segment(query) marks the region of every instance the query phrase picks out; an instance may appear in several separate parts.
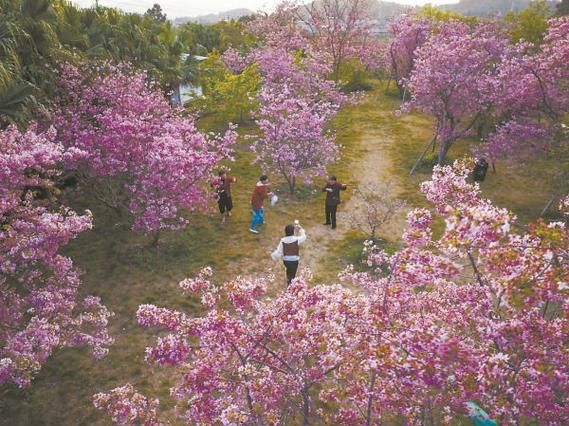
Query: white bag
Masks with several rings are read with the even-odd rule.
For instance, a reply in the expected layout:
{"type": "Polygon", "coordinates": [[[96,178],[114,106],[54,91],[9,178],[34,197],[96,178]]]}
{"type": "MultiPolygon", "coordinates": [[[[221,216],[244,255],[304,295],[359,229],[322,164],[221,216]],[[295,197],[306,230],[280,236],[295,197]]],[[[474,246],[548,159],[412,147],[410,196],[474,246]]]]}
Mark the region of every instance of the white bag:
{"type": "Polygon", "coordinates": [[[278,201],[278,196],[275,194],[273,194],[271,198],[271,206],[274,206],[278,201]]]}

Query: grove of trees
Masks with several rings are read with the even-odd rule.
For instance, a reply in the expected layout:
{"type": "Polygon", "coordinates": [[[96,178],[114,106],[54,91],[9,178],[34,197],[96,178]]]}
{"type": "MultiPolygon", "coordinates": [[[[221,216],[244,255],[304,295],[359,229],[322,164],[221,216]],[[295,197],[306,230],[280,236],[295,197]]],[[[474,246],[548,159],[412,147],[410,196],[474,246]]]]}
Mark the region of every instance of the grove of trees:
{"type": "MultiPolygon", "coordinates": [[[[146,360],[152,364],[183,367],[172,392],[184,421],[208,424],[377,424],[403,418],[413,424],[451,423],[453,419],[467,416],[466,401],[479,401],[500,424],[515,424],[531,417],[541,424],[561,424],[568,421],[569,353],[567,349],[569,255],[569,235],[563,223],[537,223],[524,232],[515,232],[516,216],[481,197],[479,187],[468,182],[473,163],[455,162],[454,166],[436,167],[432,179],[420,187],[435,210],[420,209],[409,212],[403,248],[391,255],[372,245],[366,245],[368,271],[360,273],[348,268],[341,276],[343,284],[310,286],[310,277],[297,278],[288,288],[274,297],[265,297],[271,279],[233,279],[220,286],[211,282],[212,269],[206,268],[196,278],[180,281],[181,290],[199,295],[207,313],[199,317],[153,305],[141,305],[137,313],[138,322],[145,327],[158,327],[169,331],[146,350],[146,360]],[[440,237],[433,237],[432,223],[435,216],[445,219],[445,228],[440,237]]],[[[118,424],[159,424],[158,401],[148,400],[128,385],[94,397],[95,406],[110,413],[118,424]]]]}
{"type": "MultiPolygon", "coordinates": [[[[476,139],[474,155],[511,160],[547,154],[555,158],[566,189],[569,95],[569,21],[562,2],[553,18],[541,4],[503,19],[473,19],[431,8],[392,20],[389,39],[378,38],[367,0],[322,0],[306,5],[284,1],[274,12],[207,27],[190,23],[175,28],[157,4],[142,16],[108,8],[79,9],[64,0],[0,0],[0,384],[27,388],[56,349],[89,345],[95,358],[105,356],[114,340],[107,330],[113,315],[99,298],[81,292],[81,274],[63,247],[96,224],[92,211],[78,212],[69,206],[80,197],[149,236],[157,246],[161,231],[178,230],[191,224],[193,212],[207,212],[212,199],[210,183],[219,162],[233,159],[238,135],[233,120],[242,125],[260,170],[280,174],[293,197],[301,181],[308,185],[340,157],[333,120],[344,106],[357,104],[363,95],[351,92],[345,75],[390,76],[403,99],[397,114],[416,110],[433,118],[433,137],[423,152],[438,145],[437,165],[420,190],[433,208],[411,209],[399,249],[388,252],[371,242],[364,244],[364,264],[348,266],[332,284],[314,283],[308,271],[275,295],[269,272],[260,278],[224,277],[218,285],[209,266],[178,284],[184,294],[201,301],[201,315],[144,302],[135,315],[140,326],[160,330],[155,345],[146,349],[145,360],[171,375],[177,384],[171,391],[180,420],[189,424],[261,425],[308,424],[365,425],[404,422],[412,424],[449,424],[469,417],[468,404],[480,404],[499,424],[569,424],[569,195],[559,194],[559,220],[522,225],[511,211],[493,204],[470,179],[475,162],[467,159],[444,165],[450,149],[465,138],[476,139]],[[181,83],[202,83],[205,97],[175,106],[168,97],[181,83]],[[223,118],[217,134],[198,130],[198,120],[211,114],[223,118]]],[[[126,385],[94,395],[94,404],[119,424],[161,425],[160,401],[126,385]]],[[[379,207],[379,199],[360,189],[372,237],[402,203],[379,207]]]]}

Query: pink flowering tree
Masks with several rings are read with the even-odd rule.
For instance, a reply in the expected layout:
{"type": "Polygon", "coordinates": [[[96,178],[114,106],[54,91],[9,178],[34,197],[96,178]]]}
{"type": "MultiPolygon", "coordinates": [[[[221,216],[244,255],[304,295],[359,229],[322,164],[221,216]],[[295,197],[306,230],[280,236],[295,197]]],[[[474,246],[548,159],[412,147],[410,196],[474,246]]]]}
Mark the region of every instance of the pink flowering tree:
{"type": "Polygon", "coordinates": [[[492,158],[515,152],[517,158],[557,148],[567,143],[567,136],[561,125],[569,108],[569,71],[566,66],[569,55],[569,46],[567,42],[569,35],[569,17],[550,19],[544,40],[537,50],[522,42],[517,47],[517,54],[504,60],[500,67],[494,102],[496,106],[494,114],[496,127],[487,138],[487,151],[492,158]]]}
{"type": "MultiPolygon", "coordinates": [[[[338,82],[342,65],[347,61],[353,59],[359,60],[367,67],[377,66],[378,62],[380,44],[372,32],[373,23],[369,15],[371,3],[367,0],[324,0],[304,5],[296,1],[283,1],[277,7],[275,12],[269,15],[258,14],[254,20],[247,24],[247,30],[258,39],[260,45],[272,48],[283,48],[289,51],[302,51],[304,55],[312,57],[327,68],[327,73],[334,81],[338,82]]],[[[234,55],[232,50],[229,56],[234,55]]]]}
{"type": "Polygon", "coordinates": [[[286,424],[291,422],[309,424],[320,416],[316,409],[319,389],[324,386],[342,364],[358,363],[360,342],[365,342],[369,337],[350,331],[360,327],[352,318],[361,318],[361,309],[365,307],[365,295],[358,296],[342,286],[308,286],[305,278],[296,279],[286,291],[271,301],[265,297],[270,279],[249,280],[238,278],[219,287],[210,282],[211,270],[206,267],[197,278],[184,280],[180,284],[183,290],[200,296],[207,313],[202,318],[192,318],[182,313],[150,305],[141,305],[137,313],[139,323],[148,327],[164,327],[171,333],[157,340],[156,346],[146,349],[147,362],[159,365],[188,365],[183,379],[171,392],[179,403],[178,409],[185,421],[207,424],[286,424]]]}
{"type": "Polygon", "coordinates": [[[262,86],[258,96],[260,105],[256,116],[256,122],[261,131],[261,136],[254,142],[253,149],[257,154],[257,161],[261,163],[264,169],[272,170],[282,175],[288,183],[290,194],[294,193],[298,178],[302,178],[305,182],[310,182],[313,176],[326,174],[326,165],[338,158],[338,148],[335,143],[335,136],[328,126],[330,121],[339,109],[348,99],[339,92],[333,82],[325,80],[320,73],[319,65],[309,60],[298,63],[292,55],[281,49],[266,49],[258,54],[259,67],[262,77],[262,86]]]}
{"type": "Polygon", "coordinates": [[[498,75],[497,70],[504,56],[510,55],[511,48],[506,34],[498,29],[494,24],[482,24],[472,28],[469,24],[457,21],[451,21],[441,25],[438,32],[430,37],[418,51],[414,69],[408,84],[412,97],[411,101],[403,106],[404,110],[416,109],[434,117],[434,136],[430,144],[439,143],[438,156],[438,164],[443,162],[451,146],[459,139],[469,135],[475,129],[475,125],[493,108],[492,100],[498,75]]]}
{"type": "Polygon", "coordinates": [[[364,59],[364,44],[377,47],[364,31],[368,23],[363,16],[364,1],[337,3],[340,9],[334,8],[333,1],[306,9],[293,2],[282,2],[274,14],[257,16],[246,28],[258,39],[258,45],[243,55],[232,48],[225,52],[223,59],[228,68],[237,73],[243,72],[249,65],[256,64],[261,77],[261,88],[258,94],[259,107],[256,113],[256,123],[262,132],[253,145],[253,149],[257,154],[256,160],[265,169],[281,174],[287,182],[292,195],[299,180],[310,183],[314,176],[325,174],[327,165],[338,158],[339,152],[330,123],[341,106],[352,100],[340,93],[335,82],[326,78],[339,70],[339,64],[346,59],[356,57],[372,67],[375,62],[376,48],[371,55],[368,48],[364,59]],[[337,38],[329,32],[332,27],[326,29],[325,15],[333,12],[337,38]]]}
{"type": "MultiPolygon", "coordinates": [[[[539,223],[514,233],[515,216],[482,198],[478,186],[467,181],[474,162],[457,163],[452,167],[436,167],[432,179],[420,188],[434,205],[434,211],[421,209],[410,212],[402,250],[390,255],[366,243],[368,271],[356,272],[350,267],[340,275],[341,281],[364,290],[356,292],[339,285],[308,287],[306,277],[297,278],[289,287],[271,298],[264,296],[272,278],[250,279],[236,278],[222,285],[214,285],[207,267],[197,278],[181,281],[182,290],[199,295],[206,312],[200,318],[152,305],[140,305],[137,315],[140,324],[168,330],[145,354],[150,364],[182,366],[179,383],[171,392],[185,421],[212,424],[376,424],[400,419],[413,424],[455,423],[468,415],[466,402],[477,401],[499,424],[517,424],[526,420],[550,425],[569,422],[569,353],[567,334],[569,323],[569,232],[562,223],[539,223]],[[433,238],[432,222],[435,215],[445,219],[445,228],[439,238],[433,238]]],[[[114,405],[131,403],[129,395],[114,405]]]]}
{"type": "Polygon", "coordinates": [[[338,81],[340,77],[341,66],[347,59],[368,57],[367,52],[373,45],[375,38],[372,33],[373,24],[369,12],[372,5],[369,0],[323,0],[311,3],[299,8],[297,15],[300,22],[307,28],[314,50],[322,53],[326,58],[332,70],[333,80],[338,81]]]}
{"type": "Polygon", "coordinates": [[[92,185],[94,197],[119,212],[128,211],[133,217],[133,228],[149,233],[165,229],[179,229],[188,223],[183,211],[205,210],[208,199],[207,184],[217,163],[222,159],[229,158],[236,135],[232,127],[222,136],[207,136],[197,131],[193,118],[182,115],[182,111],[171,106],[156,87],[147,84],[146,75],[132,70],[127,65],[115,66],[105,64],[97,66],[77,68],[68,64],[63,67],[55,120],[58,136],[68,150],[81,152],[81,160],[66,161],[67,168],[76,170],[86,184],[92,185]]]}
{"type": "Polygon", "coordinates": [[[390,79],[394,80],[403,99],[406,92],[406,84],[413,70],[418,49],[427,41],[431,34],[433,24],[430,20],[413,16],[406,15],[393,19],[390,23],[389,30],[391,37],[384,51],[386,65],[389,73],[390,79]]]}
{"type": "Polygon", "coordinates": [[[106,328],[110,314],[97,297],[89,296],[83,298],[79,297],[80,275],[69,258],[60,254],[60,248],[82,232],[91,229],[92,221],[89,214],[82,216],[55,202],[53,180],[63,159],[73,160],[73,152],[65,153],[62,146],[55,142],[55,132],[53,128],[43,133],[32,126],[24,133],[11,126],[0,135],[0,383],[13,383],[21,387],[28,386],[43,364],[56,349],[89,344],[93,348],[93,356],[99,358],[107,354],[107,346],[112,343],[106,328]]]}
{"type": "Polygon", "coordinates": [[[310,44],[306,33],[299,25],[298,13],[299,7],[298,3],[294,1],[282,1],[276,6],[276,10],[271,14],[257,14],[253,20],[247,23],[246,30],[256,38],[259,46],[263,46],[271,48],[282,48],[289,51],[298,50],[305,50],[309,48],[310,44]]]}

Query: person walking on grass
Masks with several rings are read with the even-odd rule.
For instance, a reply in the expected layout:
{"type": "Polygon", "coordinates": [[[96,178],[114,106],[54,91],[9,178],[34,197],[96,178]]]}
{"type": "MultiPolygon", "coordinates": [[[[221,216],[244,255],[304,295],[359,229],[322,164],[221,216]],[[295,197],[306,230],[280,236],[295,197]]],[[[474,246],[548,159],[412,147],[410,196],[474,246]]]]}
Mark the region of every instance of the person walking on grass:
{"type": "Polygon", "coordinates": [[[324,225],[331,225],[331,229],[336,229],[337,222],[336,221],[336,214],[338,205],[341,203],[340,196],[340,191],[346,190],[347,186],[338,182],[335,176],[329,176],[328,180],[325,186],[322,190],[322,192],[326,192],[325,212],[326,220],[324,225]]]}
{"type": "Polygon", "coordinates": [[[306,239],[306,234],[304,229],[295,220],[295,225],[290,224],[285,226],[285,237],[281,238],[277,247],[272,253],[271,256],[273,260],[278,260],[281,256],[286,269],[287,281],[287,286],[295,278],[299,263],[300,258],[299,253],[299,245],[304,243],[306,239]],[[295,235],[295,231],[298,231],[298,235],[295,235]]]}
{"type": "Polygon", "coordinates": [[[215,188],[217,192],[217,199],[219,210],[222,216],[222,223],[224,223],[228,220],[231,215],[231,211],[233,207],[231,191],[231,184],[236,182],[238,180],[234,177],[227,175],[227,169],[221,169],[219,172],[219,177],[214,183],[215,188]]]}
{"type": "Polygon", "coordinates": [[[249,231],[256,234],[260,233],[256,229],[259,224],[264,224],[264,210],[263,206],[264,200],[273,194],[272,192],[268,192],[268,188],[270,184],[266,175],[262,175],[256,185],[253,191],[252,195],[251,200],[253,215],[249,231]]]}

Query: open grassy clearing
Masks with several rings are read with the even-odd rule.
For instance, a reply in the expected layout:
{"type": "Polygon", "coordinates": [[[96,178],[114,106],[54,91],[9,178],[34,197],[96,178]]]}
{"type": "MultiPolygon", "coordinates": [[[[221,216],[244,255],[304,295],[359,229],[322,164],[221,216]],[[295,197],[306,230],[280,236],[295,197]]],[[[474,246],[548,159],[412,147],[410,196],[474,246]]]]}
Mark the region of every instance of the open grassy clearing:
{"type": "MultiPolygon", "coordinates": [[[[67,252],[84,272],[84,293],[99,295],[114,314],[111,324],[111,331],[116,340],[108,357],[101,361],[94,361],[85,349],[59,351],[47,363],[30,389],[23,391],[5,387],[0,398],[0,425],[50,425],[109,424],[108,419],[91,405],[91,394],[130,382],[146,395],[160,397],[173,424],[177,424],[172,408],[174,403],[168,396],[171,383],[166,376],[171,370],[148,367],[144,360],[144,348],[153,342],[152,331],[142,329],[135,322],[136,308],[144,302],[200,314],[198,300],[181,295],[177,286],[178,280],[194,274],[205,264],[214,267],[216,282],[238,275],[264,274],[272,270],[276,275],[274,291],[284,287],[284,268],[271,260],[269,255],[281,236],[284,225],[298,218],[305,227],[309,238],[301,254],[301,266],[309,266],[315,272],[315,282],[329,282],[349,262],[357,261],[364,235],[350,230],[344,214],[357,206],[350,198],[350,189],[363,182],[392,179],[399,196],[408,200],[411,207],[427,205],[418,190],[418,183],[428,178],[428,168],[424,167],[414,177],[408,177],[408,171],[431,134],[430,119],[415,114],[396,117],[393,113],[399,103],[397,98],[378,89],[370,94],[360,105],[346,108],[337,116],[338,143],[344,145],[342,161],[329,169],[349,187],[339,211],[339,227],[335,232],[323,226],[323,196],[320,191],[321,181],[317,181],[314,188],[302,188],[296,198],[291,198],[283,181],[271,175],[281,201],[274,207],[266,207],[266,223],[258,236],[248,232],[250,217],[249,196],[260,173],[259,167],[250,165],[254,158],[243,139],[231,173],[239,179],[233,190],[235,209],[230,223],[222,224],[212,204],[212,214],[195,216],[185,231],[164,233],[158,249],[148,247],[149,239],[125,228],[107,210],[93,209],[88,200],[74,205],[79,210],[89,207],[94,211],[96,230],[82,235],[67,248],[67,252]]],[[[490,171],[482,187],[484,194],[500,205],[513,209],[523,222],[536,219],[554,189],[547,162],[527,163],[523,169],[510,169],[499,162],[496,175],[490,171]]],[[[395,248],[404,225],[404,211],[380,233],[395,248]]],[[[468,141],[451,149],[451,157],[456,158],[469,151],[468,141]]],[[[214,126],[209,121],[201,126],[214,126]]]]}

